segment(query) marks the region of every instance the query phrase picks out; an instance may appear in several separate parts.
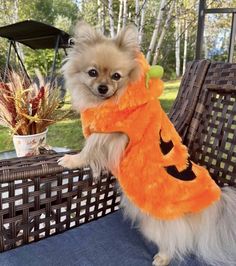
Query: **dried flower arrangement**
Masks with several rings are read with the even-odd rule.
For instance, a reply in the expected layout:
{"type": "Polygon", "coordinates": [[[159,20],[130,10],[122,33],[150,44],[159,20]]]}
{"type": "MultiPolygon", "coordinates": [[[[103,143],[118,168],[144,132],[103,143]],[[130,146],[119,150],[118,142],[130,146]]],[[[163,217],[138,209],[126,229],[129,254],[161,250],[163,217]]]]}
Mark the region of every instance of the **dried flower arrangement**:
{"type": "Polygon", "coordinates": [[[47,129],[48,126],[64,118],[66,114],[60,115],[57,110],[60,102],[59,95],[59,91],[56,87],[44,82],[42,75],[38,72],[36,72],[39,81],[39,85],[29,81],[22,75],[12,71],[8,76],[9,83],[0,82],[0,125],[8,127],[14,135],[31,135],[43,132],[47,129]]]}

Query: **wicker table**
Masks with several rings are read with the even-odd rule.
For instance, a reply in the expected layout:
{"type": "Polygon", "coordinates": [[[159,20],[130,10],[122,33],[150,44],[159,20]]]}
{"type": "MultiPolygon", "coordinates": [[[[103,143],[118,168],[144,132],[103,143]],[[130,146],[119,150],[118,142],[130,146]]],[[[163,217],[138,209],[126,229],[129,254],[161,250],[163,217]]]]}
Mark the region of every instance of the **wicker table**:
{"type": "MultiPolygon", "coordinates": [[[[107,172],[103,174],[99,182],[94,183],[92,177],[91,170],[87,167],[83,169],[68,170],[57,164],[57,161],[65,152],[31,157],[13,158],[0,160],[0,252],[14,248],[59,233],[87,222],[98,218],[118,209],[119,201],[119,193],[116,188],[115,178],[107,172]]],[[[10,152],[3,155],[10,156],[14,153],[10,152]]]]}

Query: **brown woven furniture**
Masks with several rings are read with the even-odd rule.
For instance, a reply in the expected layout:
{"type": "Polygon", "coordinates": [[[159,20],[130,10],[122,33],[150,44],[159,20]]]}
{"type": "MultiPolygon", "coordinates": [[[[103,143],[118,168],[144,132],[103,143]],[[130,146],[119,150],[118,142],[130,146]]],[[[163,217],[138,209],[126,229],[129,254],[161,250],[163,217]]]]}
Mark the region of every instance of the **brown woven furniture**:
{"type": "Polygon", "coordinates": [[[63,154],[49,155],[27,158],[13,159],[0,161],[0,180],[1,184],[0,193],[0,249],[3,251],[53,235],[98,218],[103,216],[118,209],[119,201],[119,193],[115,187],[115,178],[108,173],[104,173],[101,177],[100,181],[96,183],[92,183],[91,172],[89,168],[69,171],[58,165],[57,161],[63,154]]]}
{"type": "MultiPolygon", "coordinates": [[[[90,168],[69,171],[57,165],[57,160],[63,154],[53,154],[27,158],[14,159],[0,161],[0,250],[3,251],[50,236],[99,218],[118,209],[120,197],[115,178],[110,173],[103,173],[100,181],[95,184],[92,180],[90,168]]],[[[236,185],[236,64],[213,63],[203,60],[189,63],[176,101],[170,113],[170,117],[183,137],[183,141],[189,146],[192,159],[196,162],[206,166],[219,185],[236,185]]]]}
{"type": "Polygon", "coordinates": [[[201,60],[197,61],[189,62],[187,66],[186,72],[181,81],[179,92],[175,101],[170,111],[169,115],[177,130],[182,137],[184,139],[188,131],[188,128],[198,101],[200,92],[208,69],[210,64],[210,60],[201,60]]]}
{"type": "Polygon", "coordinates": [[[185,141],[189,147],[192,159],[200,164],[205,166],[210,172],[212,176],[219,185],[223,186],[227,184],[232,186],[236,186],[236,64],[224,63],[212,63],[209,68],[202,87],[198,102],[195,109],[185,141]]]}

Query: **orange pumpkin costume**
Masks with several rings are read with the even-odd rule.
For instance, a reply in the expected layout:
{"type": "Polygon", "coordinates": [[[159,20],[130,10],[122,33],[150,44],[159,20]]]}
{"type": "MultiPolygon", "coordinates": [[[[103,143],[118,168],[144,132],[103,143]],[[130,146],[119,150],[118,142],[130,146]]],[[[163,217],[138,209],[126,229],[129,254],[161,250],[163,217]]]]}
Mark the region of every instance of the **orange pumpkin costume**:
{"type": "Polygon", "coordinates": [[[136,59],[142,67],[143,73],[140,79],[136,82],[129,84],[124,93],[117,102],[112,99],[106,101],[101,105],[95,108],[90,108],[85,110],[81,114],[84,135],[87,137],[91,134],[96,132],[103,133],[122,132],[128,135],[129,139],[129,143],[120,162],[119,169],[112,169],[127,197],[144,212],[160,219],[172,219],[177,218],[187,213],[192,213],[200,211],[219,199],[221,194],[220,189],[212,179],[206,169],[189,161],[188,156],[187,148],[181,143],[181,139],[167,116],[163,110],[157,97],[162,93],[163,87],[163,82],[159,79],[150,79],[148,89],[145,85],[145,77],[150,67],[147,63],[143,55],[139,54],[136,59]],[[179,179],[177,175],[182,175],[184,172],[187,176],[186,180],[179,179]]]}

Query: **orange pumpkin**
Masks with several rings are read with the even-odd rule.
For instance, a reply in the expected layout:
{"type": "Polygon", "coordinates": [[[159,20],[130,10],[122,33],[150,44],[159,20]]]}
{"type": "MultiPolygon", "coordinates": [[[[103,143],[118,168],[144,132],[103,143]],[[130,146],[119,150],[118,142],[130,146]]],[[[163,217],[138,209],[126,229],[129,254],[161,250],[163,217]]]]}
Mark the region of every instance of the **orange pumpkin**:
{"type": "Polygon", "coordinates": [[[101,105],[97,107],[88,109],[81,113],[84,136],[86,137],[95,132],[105,133],[122,132],[128,135],[129,139],[129,143],[120,162],[119,169],[112,169],[114,175],[117,177],[122,188],[129,200],[146,213],[160,219],[172,219],[180,217],[185,214],[199,212],[220,198],[221,191],[209,174],[206,169],[190,161],[187,149],[182,143],[181,139],[171,122],[161,107],[158,97],[161,95],[163,88],[163,82],[159,79],[150,79],[148,89],[145,85],[145,81],[146,75],[150,67],[147,63],[143,55],[139,53],[137,60],[142,69],[142,74],[139,80],[129,84],[124,93],[117,102],[112,99],[107,100],[101,105]]]}

